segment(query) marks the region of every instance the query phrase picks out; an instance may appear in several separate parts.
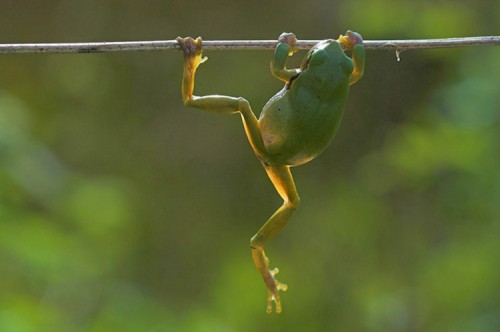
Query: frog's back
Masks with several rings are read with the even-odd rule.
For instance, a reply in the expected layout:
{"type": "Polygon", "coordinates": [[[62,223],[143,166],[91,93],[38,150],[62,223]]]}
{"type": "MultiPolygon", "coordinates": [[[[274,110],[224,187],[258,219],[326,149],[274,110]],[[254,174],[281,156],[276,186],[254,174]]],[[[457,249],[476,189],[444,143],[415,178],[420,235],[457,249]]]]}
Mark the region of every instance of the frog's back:
{"type": "Polygon", "coordinates": [[[295,79],[288,85],[274,96],[264,107],[259,120],[262,134],[267,153],[264,161],[274,164],[280,164],[294,166],[306,163],[321,153],[333,138],[341,120],[349,87],[349,79],[353,69],[352,60],[346,56],[336,42],[335,44],[313,57],[307,68],[295,79]]]}

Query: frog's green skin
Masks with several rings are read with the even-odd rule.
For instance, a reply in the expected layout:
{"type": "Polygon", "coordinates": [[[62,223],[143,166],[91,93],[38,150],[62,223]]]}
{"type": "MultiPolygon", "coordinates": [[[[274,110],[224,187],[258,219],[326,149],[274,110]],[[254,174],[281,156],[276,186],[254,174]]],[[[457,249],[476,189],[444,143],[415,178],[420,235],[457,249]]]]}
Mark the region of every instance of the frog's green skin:
{"type": "Polygon", "coordinates": [[[340,36],[338,40],[326,40],[319,43],[310,50],[298,69],[287,69],[285,65],[286,59],[296,51],[294,47],[296,39],[292,33],[283,33],[279,38],[271,64],[271,71],[274,76],[285,82],[285,87],[279,92],[264,106],[259,119],[253,113],[248,102],[242,98],[216,95],[200,96],[193,95],[196,68],[207,59],[202,57],[202,41],[199,36],[196,40],[189,37],[177,39],[184,53],[184,73],[182,87],[183,102],[187,106],[222,114],[240,113],[248,139],[255,153],[260,160],[271,181],[284,201],[282,206],[275,212],[250,241],[254,263],[261,274],[268,290],[268,300],[267,311],[272,313],[272,302],[276,303],[276,312],[281,312],[280,290],[286,290],[287,286],[278,282],[274,277],[278,269],[269,270],[269,261],[263,250],[264,245],[283,229],[300,202],[289,167],[304,164],[319,155],[327,146],[335,134],[342,117],[349,88],[363,76],[365,55],[361,35],[347,30],[346,36],[340,36]],[[352,59],[346,55],[343,50],[351,51],[352,59]]]}
{"type": "Polygon", "coordinates": [[[345,55],[337,41],[322,41],[312,48],[305,59],[307,67],[299,72],[297,77],[288,84],[269,101],[264,107],[259,120],[262,136],[267,154],[262,158],[265,163],[294,166],[304,164],[319,155],[326,147],[333,137],[339,125],[344,109],[346,99],[348,92],[350,76],[354,68],[353,61],[345,55]]]}

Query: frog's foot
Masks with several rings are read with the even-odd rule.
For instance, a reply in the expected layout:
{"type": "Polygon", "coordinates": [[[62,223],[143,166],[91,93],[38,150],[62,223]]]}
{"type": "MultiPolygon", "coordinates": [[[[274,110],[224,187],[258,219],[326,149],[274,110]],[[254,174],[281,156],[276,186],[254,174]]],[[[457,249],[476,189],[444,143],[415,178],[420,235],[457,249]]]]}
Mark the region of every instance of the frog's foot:
{"type": "Polygon", "coordinates": [[[186,106],[193,98],[193,94],[195,78],[195,74],[197,69],[200,64],[207,60],[207,58],[202,56],[202,41],[201,37],[194,39],[190,37],[183,38],[177,37],[176,39],[180,47],[184,54],[184,71],[182,85],[182,91],[183,101],[186,106]]]}
{"type": "Polygon", "coordinates": [[[290,47],[289,56],[293,55],[294,53],[298,51],[297,47],[295,45],[297,41],[297,39],[294,33],[283,33],[279,36],[278,41],[280,43],[285,43],[289,45],[290,47]]]}
{"type": "Polygon", "coordinates": [[[273,309],[273,301],[275,304],[276,310],[275,308],[276,313],[281,313],[282,309],[280,298],[279,291],[287,291],[287,285],[279,282],[275,277],[275,276],[279,271],[278,267],[271,270],[269,268],[269,260],[266,256],[262,248],[252,248],[252,254],[255,264],[263,279],[268,291],[267,304],[267,313],[272,313],[273,309]]]}
{"type": "Polygon", "coordinates": [[[278,267],[271,270],[267,270],[266,276],[263,275],[266,286],[268,289],[267,306],[267,310],[266,308],[267,313],[272,313],[273,309],[273,303],[275,301],[276,313],[281,313],[282,309],[279,293],[279,291],[286,291],[288,287],[287,285],[279,282],[275,277],[275,276],[279,271],[278,267]]]}
{"type": "Polygon", "coordinates": [[[180,47],[184,54],[185,64],[185,69],[192,71],[193,75],[199,65],[207,60],[207,57],[202,57],[202,38],[200,37],[194,39],[190,37],[181,38],[183,37],[177,37],[176,40],[179,44],[180,47]]]}
{"type": "Polygon", "coordinates": [[[355,46],[359,44],[363,45],[363,39],[362,37],[359,33],[351,31],[352,30],[347,30],[345,36],[341,35],[339,36],[338,41],[345,50],[352,50],[355,46]]]}

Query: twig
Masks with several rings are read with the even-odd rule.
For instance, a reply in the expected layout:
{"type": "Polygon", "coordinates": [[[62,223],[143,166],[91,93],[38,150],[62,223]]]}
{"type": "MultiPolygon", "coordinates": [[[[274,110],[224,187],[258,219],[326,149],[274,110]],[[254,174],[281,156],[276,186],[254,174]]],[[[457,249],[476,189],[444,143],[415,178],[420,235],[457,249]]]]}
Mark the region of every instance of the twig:
{"type": "MultiPolygon", "coordinates": [[[[106,52],[139,51],[170,50],[180,49],[176,40],[166,40],[164,41],[140,41],[118,42],[96,42],[74,43],[40,43],[18,44],[0,44],[0,54],[43,53],[93,53],[106,52]]],[[[402,40],[365,40],[364,43],[366,49],[381,49],[398,50],[428,48],[442,48],[476,46],[485,45],[500,45],[500,36],[482,36],[480,37],[450,38],[442,39],[402,40]]],[[[260,50],[273,49],[276,45],[276,40],[222,40],[214,41],[208,40],[203,42],[203,48],[209,50],[260,50]]],[[[320,41],[318,40],[301,40],[296,44],[299,49],[308,49],[320,41]]]]}

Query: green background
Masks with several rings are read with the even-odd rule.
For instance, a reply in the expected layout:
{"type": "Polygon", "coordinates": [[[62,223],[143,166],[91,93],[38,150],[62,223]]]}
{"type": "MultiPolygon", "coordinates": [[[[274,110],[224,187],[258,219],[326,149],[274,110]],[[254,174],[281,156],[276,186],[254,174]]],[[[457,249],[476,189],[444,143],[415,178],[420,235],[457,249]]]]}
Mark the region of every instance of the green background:
{"type": "MultiPolygon", "coordinates": [[[[394,51],[367,51],[365,78],[352,88],[342,126],[331,146],[315,161],[293,170],[302,203],[286,230],[266,247],[273,266],[281,267],[280,279],[290,287],[282,297],[284,312],[280,315],[265,314],[266,291],[250,257],[249,239],[281,202],[248,145],[238,116],[222,116],[184,108],[181,101],[182,53],[175,51],[53,55],[0,55],[0,331],[500,331],[500,47],[490,47],[404,51],[398,63],[394,51]]],[[[335,38],[348,29],[360,32],[366,40],[434,38],[500,34],[500,1],[360,1],[156,1],[28,1],[0,0],[0,43],[161,40],[190,35],[208,39],[275,39],[282,31],[292,31],[301,39],[335,38]]],[[[282,85],[269,72],[270,51],[206,51],[209,60],[198,71],[196,94],[223,94],[247,97],[256,113],[282,85]]],[[[303,51],[290,60],[291,65],[300,63],[303,51]]]]}

